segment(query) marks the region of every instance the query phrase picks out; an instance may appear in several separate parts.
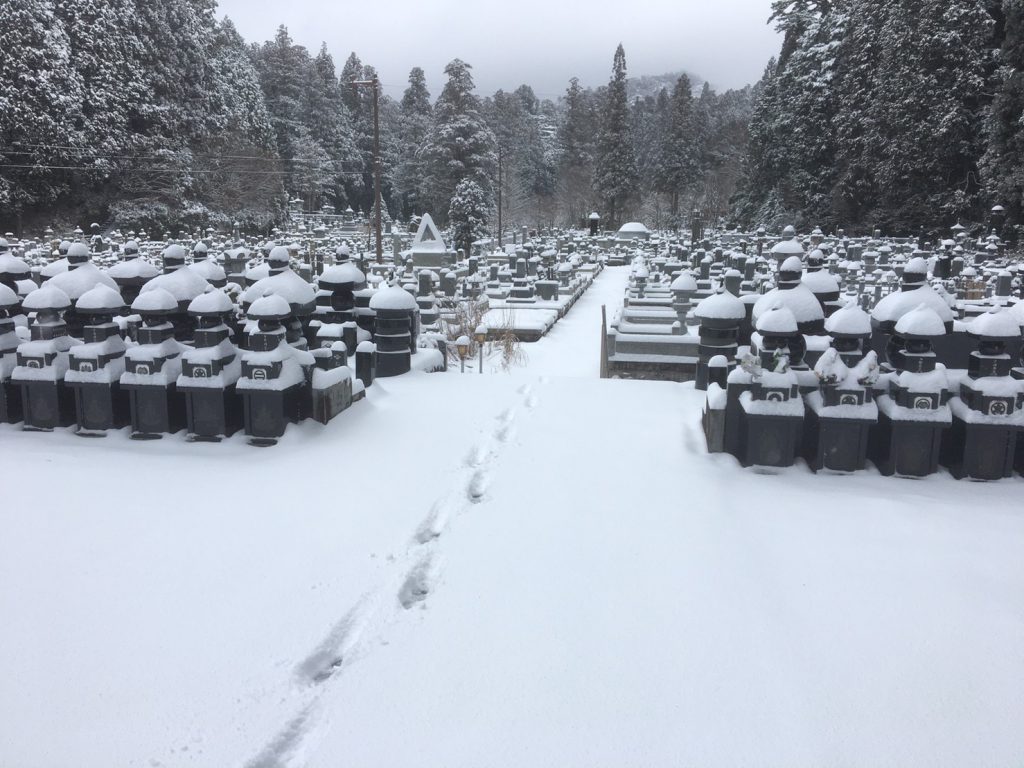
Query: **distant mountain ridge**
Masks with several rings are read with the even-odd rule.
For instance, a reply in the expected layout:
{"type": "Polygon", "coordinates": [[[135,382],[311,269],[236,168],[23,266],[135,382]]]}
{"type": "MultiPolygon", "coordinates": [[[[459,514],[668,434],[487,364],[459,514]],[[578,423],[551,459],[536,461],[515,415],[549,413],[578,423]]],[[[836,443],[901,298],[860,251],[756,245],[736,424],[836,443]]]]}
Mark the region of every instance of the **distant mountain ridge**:
{"type": "Polygon", "coordinates": [[[627,97],[631,102],[638,97],[656,96],[664,87],[670,93],[681,75],[686,74],[690,78],[693,94],[698,95],[704,83],[704,79],[693,73],[682,70],[658,75],[644,75],[627,79],[627,97]]]}

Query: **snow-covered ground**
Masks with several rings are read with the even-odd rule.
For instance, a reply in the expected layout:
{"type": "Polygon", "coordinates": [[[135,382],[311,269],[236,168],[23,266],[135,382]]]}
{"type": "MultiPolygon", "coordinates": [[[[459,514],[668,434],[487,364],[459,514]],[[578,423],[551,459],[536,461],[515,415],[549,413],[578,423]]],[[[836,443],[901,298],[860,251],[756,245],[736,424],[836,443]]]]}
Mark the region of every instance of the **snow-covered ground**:
{"type": "Polygon", "coordinates": [[[816,475],[800,467],[767,476],[739,468],[731,458],[706,455],[698,423],[703,397],[689,385],[598,380],[601,303],[614,311],[627,271],[612,267],[543,341],[527,347],[528,367],[511,374],[415,374],[374,384],[367,398],[326,427],[303,424],[273,449],[256,450],[236,439],[220,445],[186,444],[176,438],[136,445],[119,434],[100,441],[0,429],[4,485],[0,521],[0,765],[13,768],[392,766],[1011,766],[1024,761],[1024,480],[975,485],[940,475],[925,481],[816,475]]]}

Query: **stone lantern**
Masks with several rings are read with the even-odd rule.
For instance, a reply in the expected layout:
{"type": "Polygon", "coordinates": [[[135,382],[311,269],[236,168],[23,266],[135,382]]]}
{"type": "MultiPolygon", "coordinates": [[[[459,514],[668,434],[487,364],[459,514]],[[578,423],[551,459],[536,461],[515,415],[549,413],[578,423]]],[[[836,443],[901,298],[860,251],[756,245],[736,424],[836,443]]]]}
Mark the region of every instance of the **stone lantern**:
{"type": "MultiPolygon", "coordinates": [[[[289,251],[283,246],[273,246],[267,259],[268,275],[253,284],[242,296],[242,305],[247,310],[259,298],[274,294],[286,300],[291,310],[289,316],[284,319],[287,343],[297,349],[306,350],[311,339],[306,337],[306,331],[316,306],[316,292],[313,286],[291,269],[289,251]]],[[[315,339],[315,329],[311,336],[315,339]]]]}
{"type": "Polygon", "coordinates": [[[14,316],[21,313],[21,302],[15,291],[6,284],[0,283],[0,423],[16,423],[22,420],[21,388],[11,382],[10,376],[17,364],[17,348],[20,342],[15,329],[14,316]]]}
{"type": "Polygon", "coordinates": [[[107,270],[107,274],[116,284],[124,301],[130,306],[138,296],[142,286],[161,272],[148,261],[140,256],[137,243],[128,240],[122,251],[122,260],[112,266],[107,270]]]}
{"type": "Polygon", "coordinates": [[[193,247],[193,263],[187,267],[197,274],[213,287],[221,289],[227,285],[227,274],[224,268],[213,259],[209,258],[209,249],[205,242],[201,241],[193,247]]]}
{"type": "Polygon", "coordinates": [[[830,316],[825,322],[825,329],[832,340],[831,346],[836,350],[845,365],[852,368],[863,358],[867,343],[870,339],[872,332],[871,317],[852,300],[843,307],[830,316]]]}
{"type": "Polygon", "coordinates": [[[195,320],[194,347],[183,351],[181,372],[177,379],[177,390],[185,397],[187,433],[190,440],[216,442],[235,433],[242,425],[241,404],[236,394],[236,384],[241,374],[240,352],[231,340],[231,331],[226,321],[236,308],[224,291],[214,290],[192,299],[188,308],[189,315],[195,320]]]}
{"type": "Polygon", "coordinates": [[[92,262],[88,246],[83,243],[72,243],[68,250],[68,269],[50,278],[45,284],[58,288],[70,298],[72,305],[65,314],[68,334],[76,338],[82,338],[84,316],[76,310],[77,301],[81,296],[94,287],[101,284],[116,290],[118,285],[92,262]]]}
{"type": "Polygon", "coordinates": [[[23,302],[23,309],[36,312],[36,317],[31,329],[31,340],[20,344],[17,349],[16,359],[17,365],[11,373],[11,382],[20,387],[25,429],[30,430],[48,431],[73,424],[75,416],[73,397],[64,385],[64,377],[69,365],[68,351],[81,342],[68,335],[63,313],[71,307],[71,299],[55,286],[44,286],[29,294],[23,302]]]}
{"type": "Polygon", "coordinates": [[[138,330],[138,345],[129,349],[126,354],[126,370],[121,379],[121,386],[129,391],[132,439],[157,439],[166,434],[175,433],[184,427],[185,411],[183,398],[176,388],[177,379],[181,372],[181,354],[186,348],[175,339],[175,327],[170,319],[179,311],[178,299],[164,288],[156,287],[142,291],[131,306],[132,311],[142,316],[143,324],[138,330]]]}
{"type": "Polygon", "coordinates": [[[958,394],[949,403],[952,414],[952,426],[943,437],[942,462],[955,477],[979,480],[992,480],[1011,476],[1013,472],[1018,432],[1024,425],[1024,388],[1011,375],[1012,360],[1007,351],[1007,344],[1020,339],[1021,329],[1013,314],[1006,310],[981,314],[968,326],[968,334],[978,342],[978,349],[971,353],[966,377],[961,379],[958,394]]]}
{"type": "Polygon", "coordinates": [[[125,370],[124,356],[127,348],[114,319],[125,307],[122,297],[116,289],[100,284],[86,292],[78,300],[77,311],[85,319],[83,344],[70,349],[70,366],[65,376],[65,384],[74,391],[77,427],[77,434],[84,436],[104,436],[107,430],[123,428],[129,421],[128,395],[120,389],[120,378],[125,370]]]}

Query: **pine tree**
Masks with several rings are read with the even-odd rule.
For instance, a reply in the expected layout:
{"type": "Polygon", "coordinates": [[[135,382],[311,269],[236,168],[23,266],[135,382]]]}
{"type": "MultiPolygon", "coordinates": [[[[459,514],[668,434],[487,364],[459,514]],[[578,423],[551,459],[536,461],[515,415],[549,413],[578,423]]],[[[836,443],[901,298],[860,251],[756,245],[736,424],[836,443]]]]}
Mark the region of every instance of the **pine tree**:
{"type": "Polygon", "coordinates": [[[1019,0],[1006,0],[1004,4],[1005,16],[1004,35],[1000,54],[996,93],[985,121],[985,132],[987,147],[982,163],[987,191],[993,202],[1001,204],[1007,209],[1009,223],[1019,224],[1024,218],[1024,4],[1019,0]]]}
{"type": "Polygon", "coordinates": [[[566,92],[564,114],[558,132],[559,161],[557,186],[568,224],[577,224],[588,215],[591,198],[595,144],[595,125],[596,121],[591,99],[580,85],[578,78],[573,77],[566,92]]]}
{"type": "Polygon", "coordinates": [[[467,178],[477,183],[489,205],[493,194],[493,180],[496,170],[495,138],[481,115],[479,99],[475,96],[470,65],[457,59],[449,63],[445,69],[448,80],[434,108],[434,123],[426,139],[420,156],[426,168],[426,175],[423,193],[435,210],[446,211],[459,183],[467,178]]]}
{"type": "Polygon", "coordinates": [[[448,211],[448,217],[454,243],[466,253],[470,253],[473,242],[487,235],[487,213],[490,207],[486,194],[477,182],[469,178],[464,178],[455,188],[448,211]]]}
{"type": "Polygon", "coordinates": [[[884,150],[872,158],[870,171],[877,188],[877,198],[866,222],[894,231],[915,231],[941,216],[949,224],[978,204],[978,163],[982,150],[980,134],[992,22],[981,1],[950,4],[940,0],[904,1],[893,5],[879,34],[882,57],[877,68],[877,89],[867,108],[867,120],[884,150]],[[898,110],[885,105],[898,104],[898,110]]]}
{"type": "Polygon", "coordinates": [[[617,217],[623,210],[638,188],[638,176],[630,131],[626,84],[627,75],[624,49],[620,43],[616,51],[613,64],[613,73],[603,102],[601,132],[598,140],[596,169],[594,183],[595,189],[608,205],[607,221],[613,225],[618,223],[617,217]]]}
{"type": "Polygon", "coordinates": [[[75,155],[59,147],[79,145],[83,138],[76,126],[81,119],[83,85],[71,62],[70,42],[54,11],[53,3],[46,0],[20,0],[0,4],[0,29],[4,30],[3,46],[6,53],[0,56],[0,158],[5,167],[0,175],[0,208],[7,208],[19,213],[29,206],[50,203],[67,189],[66,177],[43,168],[35,169],[22,166],[66,165],[73,162],[75,155]]]}
{"type": "Polygon", "coordinates": [[[418,194],[424,183],[424,168],[418,156],[431,124],[432,107],[424,73],[420,67],[414,67],[409,74],[409,84],[400,103],[400,120],[398,136],[399,148],[399,158],[396,170],[396,185],[401,200],[400,209],[403,216],[408,217],[414,215],[421,204],[418,194]]]}
{"type": "Polygon", "coordinates": [[[700,178],[701,135],[698,130],[698,124],[693,101],[691,84],[688,76],[684,74],[678,80],[673,89],[667,127],[662,144],[662,161],[656,181],[661,190],[670,196],[670,213],[674,226],[679,226],[680,198],[693,190],[700,178]]]}

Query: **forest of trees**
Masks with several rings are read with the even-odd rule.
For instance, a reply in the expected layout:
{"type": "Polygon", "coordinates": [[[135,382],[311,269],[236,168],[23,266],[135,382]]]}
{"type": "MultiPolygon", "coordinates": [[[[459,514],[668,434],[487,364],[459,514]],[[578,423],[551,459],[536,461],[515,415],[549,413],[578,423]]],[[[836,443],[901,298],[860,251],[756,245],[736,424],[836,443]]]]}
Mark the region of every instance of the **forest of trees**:
{"type": "Polygon", "coordinates": [[[738,218],[745,223],[792,224],[863,231],[878,227],[891,234],[911,234],[961,221],[982,221],[991,204],[1005,205],[1012,221],[1021,222],[1024,182],[1024,26],[1024,4],[1019,0],[775,0],[772,17],[783,36],[781,52],[766,68],[751,124],[748,166],[736,201],[738,218]]]}
{"type": "MultiPolygon", "coordinates": [[[[297,195],[311,211],[325,203],[369,212],[373,199],[373,89],[350,84],[373,79],[377,71],[352,53],[339,69],[324,45],[315,55],[294,41],[284,26],[265,44],[246,44],[229,20],[217,18],[215,0],[104,0],[8,0],[0,5],[0,29],[7,31],[0,66],[0,227],[19,230],[90,221],[155,229],[196,226],[267,228],[283,216],[287,198],[297,195]]],[[[445,224],[453,208],[479,230],[497,228],[499,197],[501,226],[578,224],[594,209],[611,225],[636,216],[655,226],[676,225],[694,205],[724,215],[742,169],[753,92],[750,88],[716,95],[707,84],[695,95],[685,74],[653,95],[628,96],[625,53],[619,46],[609,84],[592,90],[573,78],[561,99],[539,99],[529,85],[483,97],[476,93],[470,64],[455,59],[445,69],[446,83],[435,101],[428,91],[423,69],[412,69],[402,98],[381,97],[380,108],[384,216],[404,219],[426,211],[445,224]]]]}
{"type": "MultiPolygon", "coordinates": [[[[719,93],[683,74],[629,80],[623,46],[614,53],[609,83],[590,89],[573,78],[557,99],[540,99],[528,84],[487,96],[476,93],[470,64],[456,59],[446,66],[443,90],[433,99],[423,69],[413,68],[401,98],[380,97],[384,216],[402,219],[427,211],[445,225],[452,216],[462,236],[509,227],[579,224],[595,209],[608,227],[635,218],[655,227],[679,227],[696,208],[710,221],[866,230],[877,226],[893,234],[983,217],[990,204],[1002,203],[1016,222],[1024,213],[1024,0],[775,0],[771,19],[782,34],[782,47],[756,86],[719,93]]],[[[326,204],[368,212],[373,202],[373,89],[352,83],[374,79],[376,70],[352,52],[339,69],[325,45],[314,54],[294,41],[285,27],[261,45],[245,42],[228,19],[218,19],[215,0],[8,0],[0,4],[0,29],[6,30],[0,64],[0,228],[20,230],[90,221],[146,228],[241,225],[265,230],[283,217],[287,199],[299,196],[309,211],[326,204]]]]}

